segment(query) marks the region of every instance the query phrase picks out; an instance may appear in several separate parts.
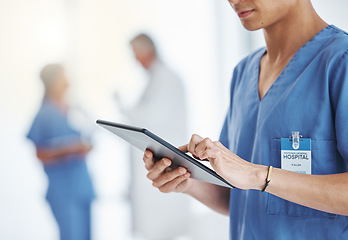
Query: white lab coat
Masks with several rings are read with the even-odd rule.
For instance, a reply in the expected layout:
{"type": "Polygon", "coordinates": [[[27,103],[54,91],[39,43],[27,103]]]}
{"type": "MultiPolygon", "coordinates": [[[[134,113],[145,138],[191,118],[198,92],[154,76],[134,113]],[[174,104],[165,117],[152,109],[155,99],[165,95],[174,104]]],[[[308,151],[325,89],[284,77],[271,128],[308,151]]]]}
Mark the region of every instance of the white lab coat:
{"type": "MultiPolygon", "coordinates": [[[[133,125],[146,128],[175,146],[183,145],[188,142],[189,138],[187,135],[187,116],[185,91],[182,83],[178,76],[161,61],[156,60],[148,71],[149,82],[144,91],[142,96],[136,105],[126,112],[129,122],[133,125]]],[[[134,148],[131,152],[131,180],[130,194],[133,214],[133,231],[146,239],[157,240],[172,239],[178,236],[186,234],[189,220],[189,201],[188,197],[177,193],[164,194],[152,186],[151,182],[146,177],[147,172],[142,161],[143,153],[134,148]]]]}

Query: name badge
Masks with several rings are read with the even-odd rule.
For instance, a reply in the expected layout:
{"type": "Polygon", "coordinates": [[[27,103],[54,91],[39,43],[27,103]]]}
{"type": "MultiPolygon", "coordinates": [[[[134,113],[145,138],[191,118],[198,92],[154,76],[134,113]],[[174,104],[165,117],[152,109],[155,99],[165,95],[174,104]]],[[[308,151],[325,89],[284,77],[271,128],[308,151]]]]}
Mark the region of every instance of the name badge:
{"type": "Polygon", "coordinates": [[[281,138],[281,167],[282,169],[294,172],[306,174],[311,174],[311,138],[281,138]]]}

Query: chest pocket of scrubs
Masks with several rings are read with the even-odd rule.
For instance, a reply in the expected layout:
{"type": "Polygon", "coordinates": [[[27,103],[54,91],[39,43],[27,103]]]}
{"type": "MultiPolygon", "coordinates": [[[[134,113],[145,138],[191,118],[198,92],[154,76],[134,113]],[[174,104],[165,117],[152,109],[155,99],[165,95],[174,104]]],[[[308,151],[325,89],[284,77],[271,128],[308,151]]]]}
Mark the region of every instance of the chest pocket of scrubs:
{"type": "MultiPolygon", "coordinates": [[[[337,153],[335,141],[327,140],[318,140],[312,139],[312,174],[315,175],[331,174],[338,173],[337,153]]],[[[335,217],[335,214],[328,213],[313,209],[293,203],[283,199],[277,197],[271,194],[268,194],[267,207],[267,214],[278,215],[296,216],[327,217],[335,217]]],[[[280,169],[281,165],[281,139],[272,139],[271,165],[280,169]]]]}

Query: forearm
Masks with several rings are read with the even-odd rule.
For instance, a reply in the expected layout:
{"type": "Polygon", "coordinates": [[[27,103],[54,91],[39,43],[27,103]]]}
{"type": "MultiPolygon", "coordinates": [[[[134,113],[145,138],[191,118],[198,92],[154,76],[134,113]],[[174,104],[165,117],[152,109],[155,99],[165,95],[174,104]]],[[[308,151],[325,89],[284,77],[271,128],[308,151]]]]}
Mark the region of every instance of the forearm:
{"type": "Polygon", "coordinates": [[[230,189],[224,187],[211,184],[192,179],[192,185],[187,194],[191,196],[205,205],[213,210],[225,215],[229,215],[229,199],[230,189]]]}
{"type": "Polygon", "coordinates": [[[70,148],[62,148],[60,149],[49,149],[51,150],[43,149],[38,149],[37,152],[37,157],[44,163],[48,163],[54,160],[59,158],[63,158],[67,156],[68,155],[72,154],[72,149],[70,148]]]}
{"type": "Polygon", "coordinates": [[[272,178],[271,182],[267,188],[267,192],[292,202],[312,208],[331,213],[343,215],[348,215],[348,173],[329,175],[309,175],[296,173],[279,169],[273,169],[272,178]]]}
{"type": "Polygon", "coordinates": [[[52,149],[37,149],[37,157],[44,163],[48,163],[53,161],[56,159],[61,159],[65,158],[70,155],[75,154],[80,154],[82,153],[81,148],[78,144],[74,144],[76,145],[72,145],[60,148],[52,149]]]}

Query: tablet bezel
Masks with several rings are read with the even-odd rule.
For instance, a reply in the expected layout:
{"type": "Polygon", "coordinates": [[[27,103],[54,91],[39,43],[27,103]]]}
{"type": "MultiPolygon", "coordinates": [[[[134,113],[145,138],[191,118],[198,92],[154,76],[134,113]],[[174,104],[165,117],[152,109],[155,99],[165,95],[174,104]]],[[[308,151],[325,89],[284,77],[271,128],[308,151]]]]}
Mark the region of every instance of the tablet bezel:
{"type": "MultiPolygon", "coordinates": [[[[203,164],[201,163],[197,160],[189,156],[171,144],[156,135],[150,131],[144,128],[141,128],[113,122],[98,119],[96,123],[102,126],[105,125],[109,127],[111,127],[120,128],[125,130],[137,132],[143,134],[152,139],[173,152],[196,166],[200,168],[209,174],[213,176],[229,187],[234,189],[234,187],[223,178],[214,171],[203,164]]],[[[133,144],[129,142],[121,137],[124,140],[133,145],[133,144]]],[[[116,136],[117,134],[113,132],[116,136]]]]}

